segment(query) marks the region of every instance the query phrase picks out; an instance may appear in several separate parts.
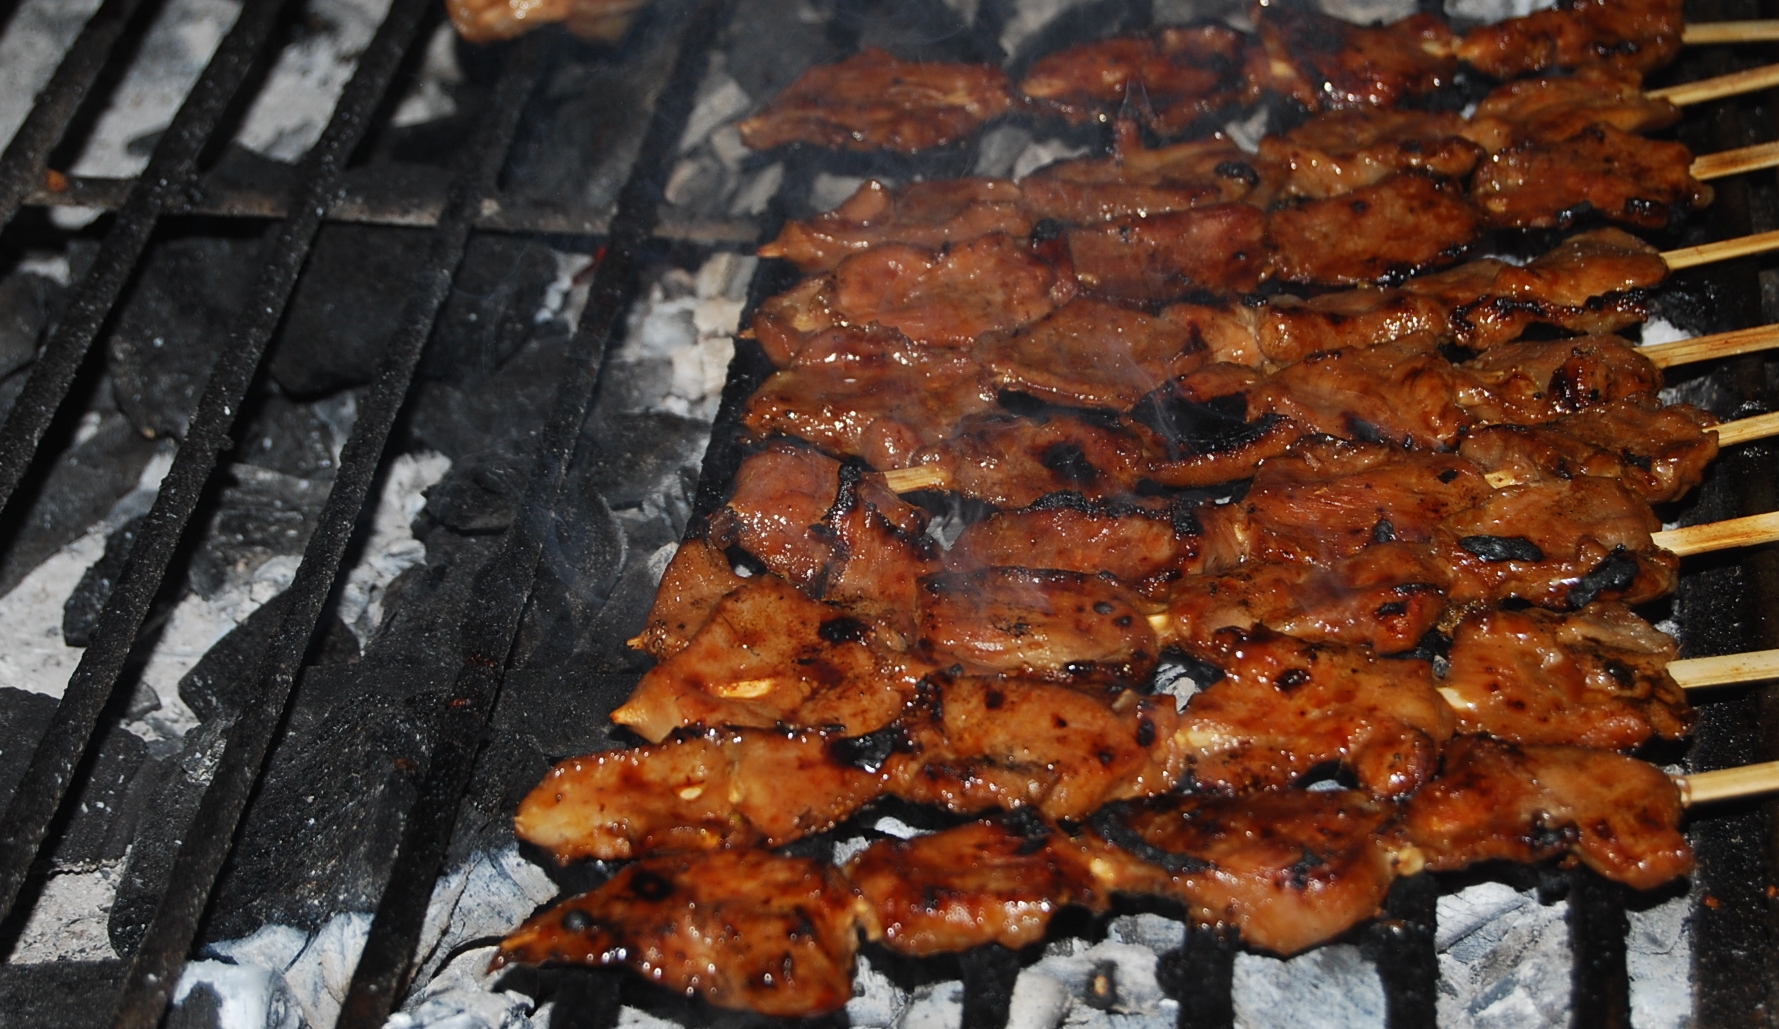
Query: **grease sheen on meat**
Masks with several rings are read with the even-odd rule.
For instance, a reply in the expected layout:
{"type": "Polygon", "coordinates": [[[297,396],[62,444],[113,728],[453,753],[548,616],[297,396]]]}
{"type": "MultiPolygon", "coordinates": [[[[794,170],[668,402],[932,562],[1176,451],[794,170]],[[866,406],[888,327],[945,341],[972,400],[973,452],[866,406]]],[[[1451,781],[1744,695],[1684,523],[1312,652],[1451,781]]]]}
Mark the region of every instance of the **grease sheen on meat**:
{"type": "Polygon", "coordinates": [[[752,149],[764,150],[799,142],[839,149],[914,152],[950,144],[973,136],[984,124],[1006,112],[1012,103],[1006,76],[999,68],[979,64],[900,61],[882,49],[868,48],[844,61],[812,68],[771,101],[764,112],[738,124],[743,141],[752,149]]]}

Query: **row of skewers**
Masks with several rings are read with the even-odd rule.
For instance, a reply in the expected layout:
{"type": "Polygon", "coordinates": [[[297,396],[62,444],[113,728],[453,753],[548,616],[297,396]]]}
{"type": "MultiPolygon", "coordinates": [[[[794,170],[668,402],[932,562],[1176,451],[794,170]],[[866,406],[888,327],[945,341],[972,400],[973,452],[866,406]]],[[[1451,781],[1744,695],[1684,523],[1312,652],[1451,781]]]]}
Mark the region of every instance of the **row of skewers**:
{"type": "MultiPolygon", "coordinates": [[[[1584,209],[1636,226],[1709,197],[1697,182],[1664,194],[1612,159],[1577,177],[1530,176],[1526,222],[1473,201],[1482,160],[1586,138],[1645,153],[1608,114],[1649,100],[1531,81],[1495,95],[1543,99],[1500,120],[1513,142],[1488,151],[1467,123],[1395,110],[1321,116],[1250,155],[1217,138],[1148,150],[1128,128],[1111,157],[1068,162],[1024,181],[867,185],[836,213],[789,226],[765,252],[814,274],[760,307],[749,331],[780,370],[750,400],[743,424],[758,442],[725,505],[690,535],[668,567],[639,647],[658,660],[614,718],[647,743],[563,762],[520,807],[518,834],[562,860],[629,861],[602,887],[541,913],[505,941],[500,960],[612,963],[718,1004],[800,1016],[844,1005],[860,935],[910,955],[1038,941],[1062,906],[1104,911],[1118,894],[1164,897],[1259,948],[1290,954],[1373,916],[1395,877],[1495,860],[1571,859],[1639,889],[1687,874],[1692,854],[1678,827],[1685,804],[1749,788],[1704,774],[1675,779],[1623,752],[1689,731],[1685,689],[1775,673],[1771,654],[1681,663],[1673,642],[1630,610],[1671,590],[1683,554],[1771,538],[1773,517],[1665,532],[1652,508],[1692,490],[1719,448],[1779,432],[1771,417],[1729,423],[1658,397],[1662,366],[1771,347],[1779,330],[1641,349],[1607,334],[1643,320],[1645,295],[1697,254],[1661,253],[1616,228],[1584,232],[1524,266],[1489,258],[1451,267],[1483,226],[1565,225],[1584,209]],[[910,840],[879,838],[843,866],[774,849],[837,828],[890,796],[955,814],[959,825],[910,840]],[[1374,240],[1441,242],[1434,258],[1374,261],[1352,244],[1358,225],[1374,240]],[[1264,278],[1352,287],[1306,297],[1246,295],[1264,278]],[[1463,206],[1462,240],[1403,197],[1463,206]],[[975,505],[960,532],[934,525],[947,496],[975,505]],[[1586,334],[1541,342],[1519,338],[1534,323],[1586,334]],[[1164,654],[1190,674],[1158,689],[1164,654]],[[1539,137],[1525,126],[1561,123],[1576,131],[1539,137]],[[1434,165],[1440,146],[1472,161],[1434,165]]],[[[1567,40],[1553,25],[1665,25],[1653,6],[1577,5],[1494,36],[1567,40]]],[[[1677,37],[1677,14],[1645,44],[1596,32],[1595,66],[1565,83],[1611,82],[1677,37]]],[[[1276,46],[1307,13],[1272,6],[1255,15],[1266,74],[1286,82],[1276,46]]],[[[845,140],[869,142],[897,102],[913,122],[931,114],[867,79],[886,101],[848,124],[845,140]]],[[[1486,32],[1457,41],[1423,24],[1424,55],[1481,66],[1486,32]]],[[[1415,95],[1378,86],[1296,98],[1328,110],[1415,95]]],[[[1350,31],[1334,61],[1405,36],[1402,25],[1350,31]]],[[[785,108],[857,81],[820,72],[786,93],[785,108]]],[[[1520,71],[1572,63],[1562,45],[1533,43],[1520,71]]],[[[820,125],[802,139],[838,146],[820,125]]]]}

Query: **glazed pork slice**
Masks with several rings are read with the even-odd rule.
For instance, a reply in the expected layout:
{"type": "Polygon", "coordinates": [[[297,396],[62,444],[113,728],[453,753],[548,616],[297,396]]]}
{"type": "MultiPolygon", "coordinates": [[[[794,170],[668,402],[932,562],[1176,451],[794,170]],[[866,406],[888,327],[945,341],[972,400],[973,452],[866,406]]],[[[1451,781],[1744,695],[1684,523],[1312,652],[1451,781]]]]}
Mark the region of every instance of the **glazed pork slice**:
{"type": "Polygon", "coordinates": [[[1104,682],[1110,685],[1143,682],[1154,669],[1160,647],[1146,615],[1153,607],[1108,576],[1050,569],[1007,567],[931,577],[922,584],[920,654],[937,667],[959,666],[970,674],[1005,674],[1077,684],[1104,682]]]}
{"type": "Polygon", "coordinates": [[[1462,61],[1498,79],[1509,79],[1552,68],[1581,68],[1602,64],[1620,72],[1643,73],[1668,63],[1678,54],[1684,24],[1681,4],[1675,0],[1566,0],[1555,7],[1473,28],[1456,44],[1456,54],[1462,61]]]}
{"type": "Polygon", "coordinates": [[[1708,430],[1717,419],[1690,405],[1663,405],[1651,394],[1638,394],[1539,425],[1486,427],[1475,431],[1461,443],[1460,453],[1492,472],[1506,473],[1519,483],[1587,476],[1612,478],[1646,501],[1657,503],[1677,500],[1697,486],[1717,452],[1716,434],[1708,430]]]}
{"type": "Polygon", "coordinates": [[[1217,347],[1213,341],[1220,332],[1241,338],[1252,336],[1252,327],[1243,325],[1233,308],[1227,317],[1193,318],[1190,310],[1179,306],[1152,313],[1089,297],[1079,297],[1053,311],[1047,318],[1011,333],[982,340],[974,351],[994,387],[1026,393],[1056,404],[1126,410],[1170,379],[1198,368],[1217,347]]]}
{"type": "Polygon", "coordinates": [[[1469,195],[1495,226],[1515,228],[1566,228],[1578,218],[1596,214],[1616,222],[1649,229],[1665,229],[1675,215],[1707,206],[1713,197],[1712,188],[1691,176],[1692,152],[1682,143],[1649,139],[1606,124],[1594,124],[1561,141],[1527,143],[1497,152],[1477,170],[1469,195]]]}
{"type": "Polygon", "coordinates": [[[1521,340],[1491,347],[1464,364],[1467,371],[1478,378],[1499,401],[1516,412],[1513,422],[1527,424],[1548,421],[1583,409],[1661,390],[1664,376],[1636,347],[1613,335],[1597,335],[1542,341],[1521,340]]]}
{"type": "Polygon", "coordinates": [[[1019,91],[1041,109],[1052,111],[1075,123],[1106,119],[1130,98],[1150,126],[1164,134],[1177,133],[1205,115],[1255,100],[1245,69],[1251,44],[1240,34],[1221,25],[1167,26],[1145,34],[1120,36],[1075,46],[1039,59],[1019,84],[1019,91]]]}
{"type": "Polygon", "coordinates": [[[794,143],[858,151],[884,150],[910,154],[972,138],[983,125],[1007,112],[1013,104],[1005,74],[998,68],[980,64],[901,61],[881,49],[869,48],[838,63],[813,67],[769,103],[765,111],[739,124],[742,139],[751,149],[766,150],[794,143]]]}
{"type": "Polygon", "coordinates": [[[1409,171],[1334,197],[1304,201],[1271,214],[1266,236],[1273,253],[1273,275],[1285,281],[1304,284],[1341,285],[1397,280],[1457,262],[1478,237],[1481,223],[1477,211],[1459,189],[1442,186],[1425,175],[1409,171]]]}
{"type": "Polygon", "coordinates": [[[1579,68],[1571,75],[1524,78],[1504,83],[1481,101],[1466,124],[1466,133],[1492,153],[1521,141],[1548,142],[1569,139],[1592,125],[1608,125],[1623,132],[1646,135],[1671,127],[1680,120],[1681,109],[1666,101],[1645,94],[1640,77],[1596,64],[1579,68]]]}
{"type": "Polygon", "coordinates": [[[798,1017],[838,1010],[850,999],[859,914],[857,895],[838,870],[825,863],[753,850],[656,856],[625,867],[603,885],[534,917],[504,940],[494,964],[562,962],[626,966],[651,981],[690,997],[700,995],[716,1006],[749,1009],[764,1015],[798,1017]]]}
{"type": "Polygon", "coordinates": [[[682,727],[816,727],[854,737],[875,731],[900,717],[930,667],[897,648],[902,641],[835,607],[814,601],[777,576],[760,575],[746,581],[716,604],[707,621],[685,647],[646,672],[630,698],[611,714],[613,721],[656,743],[682,727]]]}
{"type": "Polygon", "coordinates": [[[1284,132],[1262,138],[1258,156],[1287,170],[1286,195],[1321,199],[1340,195],[1377,184],[1399,173],[1412,171],[1443,179],[1463,179],[1475,169],[1484,149],[1464,136],[1466,121],[1455,112],[1376,109],[1325,111],[1284,132]]]}
{"type": "Polygon", "coordinates": [[[1154,147],[1147,146],[1135,122],[1122,118],[1116,123],[1112,154],[1104,157],[1081,157],[1049,164],[1020,181],[1028,206],[1034,214],[1066,224],[1085,224],[1178,211],[1216,203],[1241,201],[1266,208],[1282,184],[1284,169],[1243,150],[1222,133],[1154,147]]]}
{"type": "Polygon", "coordinates": [[[1133,494],[1149,465],[1150,440],[1120,416],[1041,410],[1026,418],[1003,411],[969,417],[958,424],[943,442],[920,451],[913,464],[943,470],[952,491],[1003,508],[1023,508],[1053,493],[1072,492],[1092,500],[1113,499],[1133,494]]]}
{"type": "Polygon", "coordinates": [[[945,557],[948,568],[965,572],[983,567],[1012,566],[1109,575],[1148,594],[1165,589],[1168,583],[1197,567],[1202,534],[1189,509],[1174,509],[1130,504],[1096,505],[1074,494],[1054,494],[1022,509],[996,510],[965,528],[945,557]]]}
{"type": "Polygon", "coordinates": [[[1653,736],[1681,738],[1690,730],[1693,715],[1683,692],[1667,674],[1666,667],[1678,654],[1674,641],[1618,604],[1595,603],[1574,613],[1560,614],[1538,610],[1487,610],[1468,615],[1454,630],[1448,667],[1437,686],[1456,713],[1459,731],[1522,744],[1565,744],[1620,750],[1638,746],[1653,736]]]}
{"type": "Polygon", "coordinates": [[[1404,822],[1409,838],[1423,851],[1429,869],[1450,870],[1489,860],[1531,862],[1570,852],[1599,874],[1637,889],[1655,888],[1692,870],[1692,851],[1677,827],[1682,813],[1681,795],[1672,780],[1656,766],[1609,751],[1575,746],[1521,746],[1475,737],[1460,737],[1446,746],[1441,774],[1406,804],[1404,822]]]}
{"type": "Polygon", "coordinates": [[[885,243],[904,243],[931,250],[997,233],[1019,236],[1030,234],[1035,220],[1019,184],[1006,180],[979,178],[916,181],[894,189],[875,179],[867,181],[841,206],[807,221],[788,221],[776,239],[758,248],[759,256],[785,258],[805,272],[830,271],[846,257],[885,243]]]}
{"type": "Polygon", "coordinates": [[[749,580],[736,573],[732,563],[722,549],[701,536],[692,536],[681,543],[665,568],[642,633],[628,642],[630,646],[661,661],[684,648],[708,620],[716,605],[731,592],[749,580]]]}
{"type": "Polygon", "coordinates": [[[1362,26],[1328,16],[1298,0],[1264,0],[1252,9],[1265,58],[1250,65],[1254,79],[1310,109],[1399,108],[1450,83],[1458,67],[1452,51],[1459,41],[1442,18],[1420,13],[1388,25],[1362,26]]]}
{"type": "Polygon", "coordinates": [[[1196,292],[1251,292],[1266,278],[1272,262],[1265,212],[1247,203],[1228,203],[1065,230],[1062,238],[1081,288],[1100,296],[1138,301],[1168,301],[1196,292]]]}
{"type": "Polygon", "coordinates": [[[1195,654],[1224,671],[1224,678],[1193,695],[1181,715],[1179,732],[1192,781],[1200,788],[1228,794],[1288,786],[1320,766],[1336,762],[1349,769],[1364,788],[1378,797],[1404,797],[1422,786],[1437,768],[1440,745],[1454,733],[1454,715],[1434,688],[1429,666],[1422,662],[1379,659],[1367,649],[1325,642],[1308,643],[1261,628],[1245,632],[1228,628],[1214,633],[1210,646],[1195,654]]]}
{"type": "Polygon", "coordinates": [[[453,26],[466,42],[489,43],[512,38],[547,24],[560,23],[580,38],[598,41],[615,41],[623,36],[647,0],[448,0],[446,8],[453,26]]]}
{"type": "Polygon", "coordinates": [[[1153,883],[1154,873],[1142,867],[1123,874],[1115,889],[1131,894],[1151,893],[1181,900],[1199,925],[1236,929],[1250,946],[1287,956],[1331,939],[1378,913],[1393,880],[1420,870],[1420,856],[1394,824],[1395,807],[1353,791],[1292,791],[1228,797],[1173,795],[1112,806],[1092,820],[1096,833],[1167,875],[1163,883],[1153,883]]]}
{"type": "Polygon", "coordinates": [[[849,257],[833,273],[832,309],[846,324],[882,326],[895,329],[916,341],[937,345],[966,346],[985,332],[1014,329],[1039,320],[1073,295],[1074,284],[1038,258],[1024,240],[997,233],[937,252],[902,244],[886,244],[849,257]]]}

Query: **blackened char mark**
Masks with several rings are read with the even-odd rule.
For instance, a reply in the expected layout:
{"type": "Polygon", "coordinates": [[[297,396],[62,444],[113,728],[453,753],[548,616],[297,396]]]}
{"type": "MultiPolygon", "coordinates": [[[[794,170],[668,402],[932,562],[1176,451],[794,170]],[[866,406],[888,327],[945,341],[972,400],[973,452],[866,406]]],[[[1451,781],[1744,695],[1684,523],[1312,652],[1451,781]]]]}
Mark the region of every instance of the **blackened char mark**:
{"type": "Polygon", "coordinates": [[[1177,458],[1234,451],[1256,443],[1283,419],[1275,414],[1267,414],[1252,422],[1246,420],[1246,399],[1239,395],[1219,397],[1200,402],[1187,399],[1164,389],[1151,394],[1138,403],[1132,412],[1132,417],[1158,434],[1166,441],[1172,457],[1177,458]]]}
{"type": "Polygon", "coordinates": [[[1578,610],[1604,595],[1623,592],[1631,587],[1635,581],[1640,569],[1637,559],[1621,546],[1617,548],[1595,568],[1579,579],[1569,593],[1568,600],[1570,608],[1578,610]]]}

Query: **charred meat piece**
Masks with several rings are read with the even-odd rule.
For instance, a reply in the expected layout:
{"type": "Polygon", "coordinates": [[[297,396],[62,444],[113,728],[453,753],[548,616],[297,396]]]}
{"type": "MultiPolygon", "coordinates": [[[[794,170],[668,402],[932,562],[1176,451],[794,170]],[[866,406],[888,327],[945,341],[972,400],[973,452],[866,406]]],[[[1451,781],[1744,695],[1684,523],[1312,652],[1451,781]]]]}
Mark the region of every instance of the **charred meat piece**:
{"type": "Polygon", "coordinates": [[[1326,350],[1360,347],[1422,335],[1442,340],[1451,337],[1455,329],[1454,312],[1449,299],[1396,289],[1361,286],[1352,289],[1333,291],[1302,299],[1285,294],[1270,297],[1266,305],[1259,309],[1257,345],[1259,359],[1235,361],[1260,367],[1287,364],[1326,350]]]}
{"type": "Polygon", "coordinates": [[[1658,391],[1663,385],[1662,372],[1632,345],[1613,335],[1542,341],[1520,341],[1491,347],[1464,365],[1503,403],[1516,412],[1513,422],[1530,424],[1549,420],[1595,406],[1658,391]]]}
{"type": "Polygon", "coordinates": [[[658,744],[586,755],[558,763],[520,804],[514,825],[519,838],[542,847],[561,863],[583,858],[619,860],[658,850],[683,850],[754,845],[775,846],[830,828],[884,793],[887,781],[880,764],[847,760],[860,744],[816,731],[714,730],[680,733],[658,744]]]}
{"type": "Polygon", "coordinates": [[[795,364],[772,375],[751,397],[742,423],[758,439],[784,434],[806,440],[830,452],[859,457],[878,469],[909,465],[918,449],[940,442],[951,427],[966,417],[993,409],[995,391],[977,360],[966,352],[919,345],[896,332],[836,328],[814,335],[803,347],[795,364]]]}
{"type": "Polygon", "coordinates": [[[1133,432],[1129,421],[1112,416],[1092,421],[1046,410],[1025,418],[1002,413],[975,416],[960,423],[945,442],[922,451],[916,458],[917,465],[934,465],[947,471],[951,490],[1005,509],[1026,507],[1053,493],[1072,492],[1093,500],[1114,499],[1132,494],[1150,464],[1145,440],[1133,432]]]}
{"type": "Polygon", "coordinates": [[[1262,0],[1253,11],[1265,58],[1252,64],[1252,77],[1312,110],[1355,108],[1394,108],[1449,84],[1458,67],[1452,51],[1459,41],[1442,19],[1422,13],[1385,26],[1364,27],[1327,16],[1298,0],[1262,0]]]}
{"type": "Polygon", "coordinates": [[[1488,860],[1535,861],[1570,852],[1599,874],[1637,889],[1651,889],[1691,871],[1692,851],[1677,827],[1682,811],[1680,792],[1666,774],[1652,765],[1608,751],[1574,746],[1523,746],[1464,736],[1446,747],[1441,774],[1407,804],[1404,821],[1409,836],[1424,853],[1428,869],[1449,870],[1488,860]]]}
{"type": "Polygon", "coordinates": [[[446,7],[454,28],[469,43],[489,43],[515,37],[547,24],[560,23],[582,39],[613,42],[623,36],[646,0],[448,0],[446,7]]]}
{"type": "Polygon", "coordinates": [[[1076,123],[1106,119],[1130,97],[1146,121],[1163,135],[1177,133],[1204,116],[1257,98],[1244,70],[1250,45],[1242,35],[1221,25],[1205,24],[1190,26],[1170,26],[1142,35],[1116,37],[1072,47],[1038,60],[1019,84],[1019,91],[1043,109],[1051,110],[1076,123]]]}
{"type": "Polygon", "coordinates": [[[1683,27],[1682,5],[1676,0],[1565,0],[1555,7],[1471,29],[1456,46],[1458,58],[1497,79],[1508,79],[1552,68],[1579,68],[1600,63],[1621,72],[1643,73],[1670,62],[1679,52],[1683,27]]]}
{"type": "Polygon", "coordinates": [[[761,575],[747,581],[720,601],[690,643],[647,672],[625,704],[612,713],[612,720],[657,743],[671,732],[689,726],[770,728],[778,726],[823,728],[856,737],[876,730],[899,718],[928,667],[895,649],[900,639],[884,639],[885,633],[843,610],[811,600],[777,576],[761,575]]]}
{"type": "Polygon", "coordinates": [[[793,143],[859,151],[884,150],[910,154],[971,138],[987,122],[1004,114],[1012,105],[1008,80],[999,68],[980,64],[904,62],[879,49],[869,48],[838,63],[813,67],[770,102],[765,111],[740,123],[741,138],[751,149],[766,150],[793,143]]]}
{"type": "Polygon", "coordinates": [[[1450,596],[1454,602],[1500,602],[1511,597],[1556,610],[1579,609],[1599,598],[1639,604],[1671,592],[1677,576],[1678,558],[1654,547],[1649,535],[1661,526],[1647,504],[1611,479],[1582,477],[1506,487],[1492,493],[1482,504],[1452,516],[1442,528],[1440,551],[1455,572],[1450,596]]]}
{"type": "Polygon", "coordinates": [[[712,610],[725,596],[748,580],[736,573],[731,562],[721,549],[700,536],[694,536],[681,543],[665,569],[643,631],[628,644],[660,660],[684,648],[709,618],[712,610]]]}
{"type": "Polygon", "coordinates": [[[1023,237],[1031,232],[1035,219],[1028,209],[1020,185],[1006,180],[970,178],[913,182],[893,190],[874,178],[862,184],[852,197],[837,208],[808,221],[788,221],[776,239],[758,249],[759,256],[786,258],[805,272],[833,270],[845,257],[887,243],[903,243],[931,250],[997,233],[1023,237]]]}
{"type": "Polygon", "coordinates": [[[1012,329],[1037,321],[1072,296],[1074,284],[1034,256],[1026,242],[998,233],[936,252],[902,244],[885,244],[847,258],[833,272],[832,310],[843,323],[862,326],[874,324],[898,330],[915,341],[948,346],[966,346],[985,332],[1012,329]]]}
{"type": "Polygon", "coordinates": [[[1468,616],[1455,628],[1448,669],[1437,687],[1457,713],[1459,731],[1524,744],[1565,744],[1608,749],[1631,749],[1653,736],[1679,738],[1691,728],[1692,714],[1684,694],[1665,671],[1678,652],[1674,642],[1620,605],[1596,603],[1569,615],[1537,610],[1488,610],[1468,616]]]}
{"type": "Polygon", "coordinates": [[[1647,139],[1605,124],[1595,124],[1562,141],[1532,143],[1498,152],[1478,169],[1470,193],[1494,226],[1518,228],[1568,227],[1576,218],[1595,213],[1624,224],[1658,229],[1667,227],[1673,214],[1707,206],[1714,195],[1711,187],[1693,178],[1689,170],[1694,156],[1682,143],[1647,139]]]}
{"type": "Polygon", "coordinates": [[[1028,814],[977,822],[909,840],[884,840],[871,845],[846,865],[846,875],[860,895],[862,919],[869,938],[899,952],[921,956],[963,950],[992,943],[1015,949],[1040,941],[1056,911],[1071,904],[1102,912],[1109,907],[1113,889],[1139,893],[1143,884],[1161,878],[1157,871],[1089,834],[1073,837],[1055,824],[1028,814]]]}
{"type": "Polygon", "coordinates": [[[1177,742],[1175,702],[1168,696],[1147,697],[1132,690],[1082,689],[1025,679],[933,676],[929,681],[932,721],[911,726],[908,752],[891,758],[889,789],[899,797],[960,812],[1030,807],[1051,818],[1080,819],[1112,800],[1146,796],[1166,791],[1179,782],[1183,757],[1177,742]]]}
{"type": "MultiPolygon", "coordinates": [[[[1199,326],[1165,308],[1158,316],[1083,296],[1057,308],[1048,318],[1007,335],[983,340],[975,350],[995,387],[1023,392],[1063,405],[1128,409],[1165,382],[1202,364],[1210,350],[1199,326]]],[[[1222,319],[1226,331],[1239,332],[1222,319]]]]}
{"type": "Polygon", "coordinates": [[[1247,945],[1287,955],[1332,938],[1378,912],[1394,878],[1419,871],[1420,857],[1393,823],[1394,808],[1354,791],[1292,791],[1233,797],[1168,796],[1112,807],[1094,818],[1094,829],[1114,844],[1171,873],[1164,884],[1148,886],[1142,871],[1137,888],[1117,887],[1121,892],[1152,892],[1181,900],[1199,925],[1236,928],[1247,945]]]}
{"type": "Polygon", "coordinates": [[[1493,493],[1479,468],[1454,455],[1402,451],[1388,444],[1312,437],[1300,442],[1289,454],[1264,463],[1243,501],[1201,511],[1208,546],[1234,542],[1235,550],[1207,554],[1207,567],[1215,572],[1233,568],[1244,561],[1305,561],[1325,567],[1382,539],[1424,544],[1440,537],[1447,520],[1484,502],[1493,493]]]}
{"type": "Polygon", "coordinates": [[[1571,75],[1519,79],[1503,84],[1482,100],[1466,124],[1466,134],[1492,153],[1522,142],[1542,143],[1568,139],[1593,125],[1608,125],[1627,133],[1650,134],[1678,123],[1681,111],[1671,103],[1646,95],[1639,77],[1596,65],[1580,68],[1571,75]]]}
{"type": "Polygon", "coordinates": [[[1455,113],[1408,110],[1368,109],[1324,112],[1283,133],[1261,139],[1259,157],[1288,169],[1287,194],[1318,199],[1337,196],[1379,183],[1399,173],[1412,171],[1438,178],[1463,179],[1475,169],[1484,149],[1464,136],[1466,121],[1455,113]]]}
{"type": "Polygon", "coordinates": [[[751,850],[655,857],[627,866],[597,890],[570,899],[533,918],[504,941],[495,964],[560,962],[625,966],[653,982],[722,1007],[749,1009],[767,1015],[802,1016],[838,1010],[851,998],[853,959],[858,946],[856,893],[837,870],[824,863],[751,850]]]}
{"type": "Polygon", "coordinates": [[[1182,526],[1171,512],[1147,507],[1094,505],[1070,494],[1055,494],[1032,506],[1016,510],[995,511],[967,527],[952,546],[947,558],[949,567],[962,570],[1001,565],[1110,575],[1147,593],[1165,588],[1165,584],[1197,566],[1200,536],[1191,526],[1182,526]]]}
{"type": "Polygon", "coordinates": [[[1266,234],[1274,255],[1275,276],[1291,283],[1350,284],[1398,279],[1457,261],[1478,236],[1481,221],[1475,209],[1459,191],[1444,189],[1423,174],[1404,173],[1332,198],[1306,201],[1272,213],[1266,234]]]}
{"type": "Polygon", "coordinates": [[[1259,209],[1246,203],[1229,203],[1106,224],[1067,229],[1063,237],[1080,286],[1102,296],[1142,301],[1166,301],[1197,291],[1251,292],[1265,278],[1273,256],[1267,241],[1267,216],[1259,209]]]}
{"type": "Polygon", "coordinates": [[[1239,148],[1223,134],[1150,148],[1145,145],[1137,126],[1130,121],[1118,121],[1113,152],[1109,157],[1083,157],[1054,163],[1033,173],[1020,182],[1027,204],[1035,215],[1070,224],[1089,224],[1188,209],[1221,202],[1242,201],[1265,208],[1281,185],[1282,170],[1239,148]]]}
{"type": "Polygon", "coordinates": [[[1701,481],[1705,470],[1717,453],[1716,434],[1708,430],[1717,420],[1701,410],[1682,404],[1663,406],[1655,396],[1646,392],[1539,425],[1497,425],[1476,430],[1463,442],[1459,453],[1490,471],[1509,473],[1517,484],[1588,475],[1616,479],[1629,490],[1652,504],[1680,499],[1701,481]]]}
{"type": "Polygon", "coordinates": [[[970,674],[1007,674],[1079,684],[1104,681],[1110,684],[1143,682],[1154,669],[1159,647],[1140,598],[1108,578],[1076,572],[1012,567],[933,577],[923,583],[920,653],[935,666],[959,665],[970,674]]]}
{"type": "Polygon", "coordinates": [[[923,537],[927,517],[855,465],[844,465],[818,452],[786,443],[770,445],[747,459],[737,471],[735,492],[726,506],[712,515],[706,534],[721,547],[739,546],[813,598],[827,600],[889,632],[911,633],[917,579],[939,569],[933,546],[923,537]]]}
{"type": "Polygon", "coordinates": [[[1226,677],[1193,695],[1180,718],[1179,732],[1192,780],[1201,788],[1231,793],[1288,786],[1316,768],[1335,761],[1348,768],[1363,787],[1380,798],[1410,795],[1431,777],[1437,766],[1440,745],[1454,733],[1453,713],[1433,687],[1430,667],[1423,663],[1381,660],[1364,647],[1304,642],[1262,628],[1247,632],[1228,628],[1214,633],[1211,646],[1197,654],[1221,669],[1226,677]]]}
{"type": "Polygon", "coordinates": [[[1369,646],[1378,655],[1411,652],[1446,616],[1450,572],[1425,546],[1391,542],[1375,543],[1325,569],[1305,565],[1258,561],[1221,574],[1184,576],[1170,585],[1164,642],[1203,655],[1220,646],[1216,633],[1227,628],[1247,632],[1263,626],[1299,640],[1369,646]]]}

